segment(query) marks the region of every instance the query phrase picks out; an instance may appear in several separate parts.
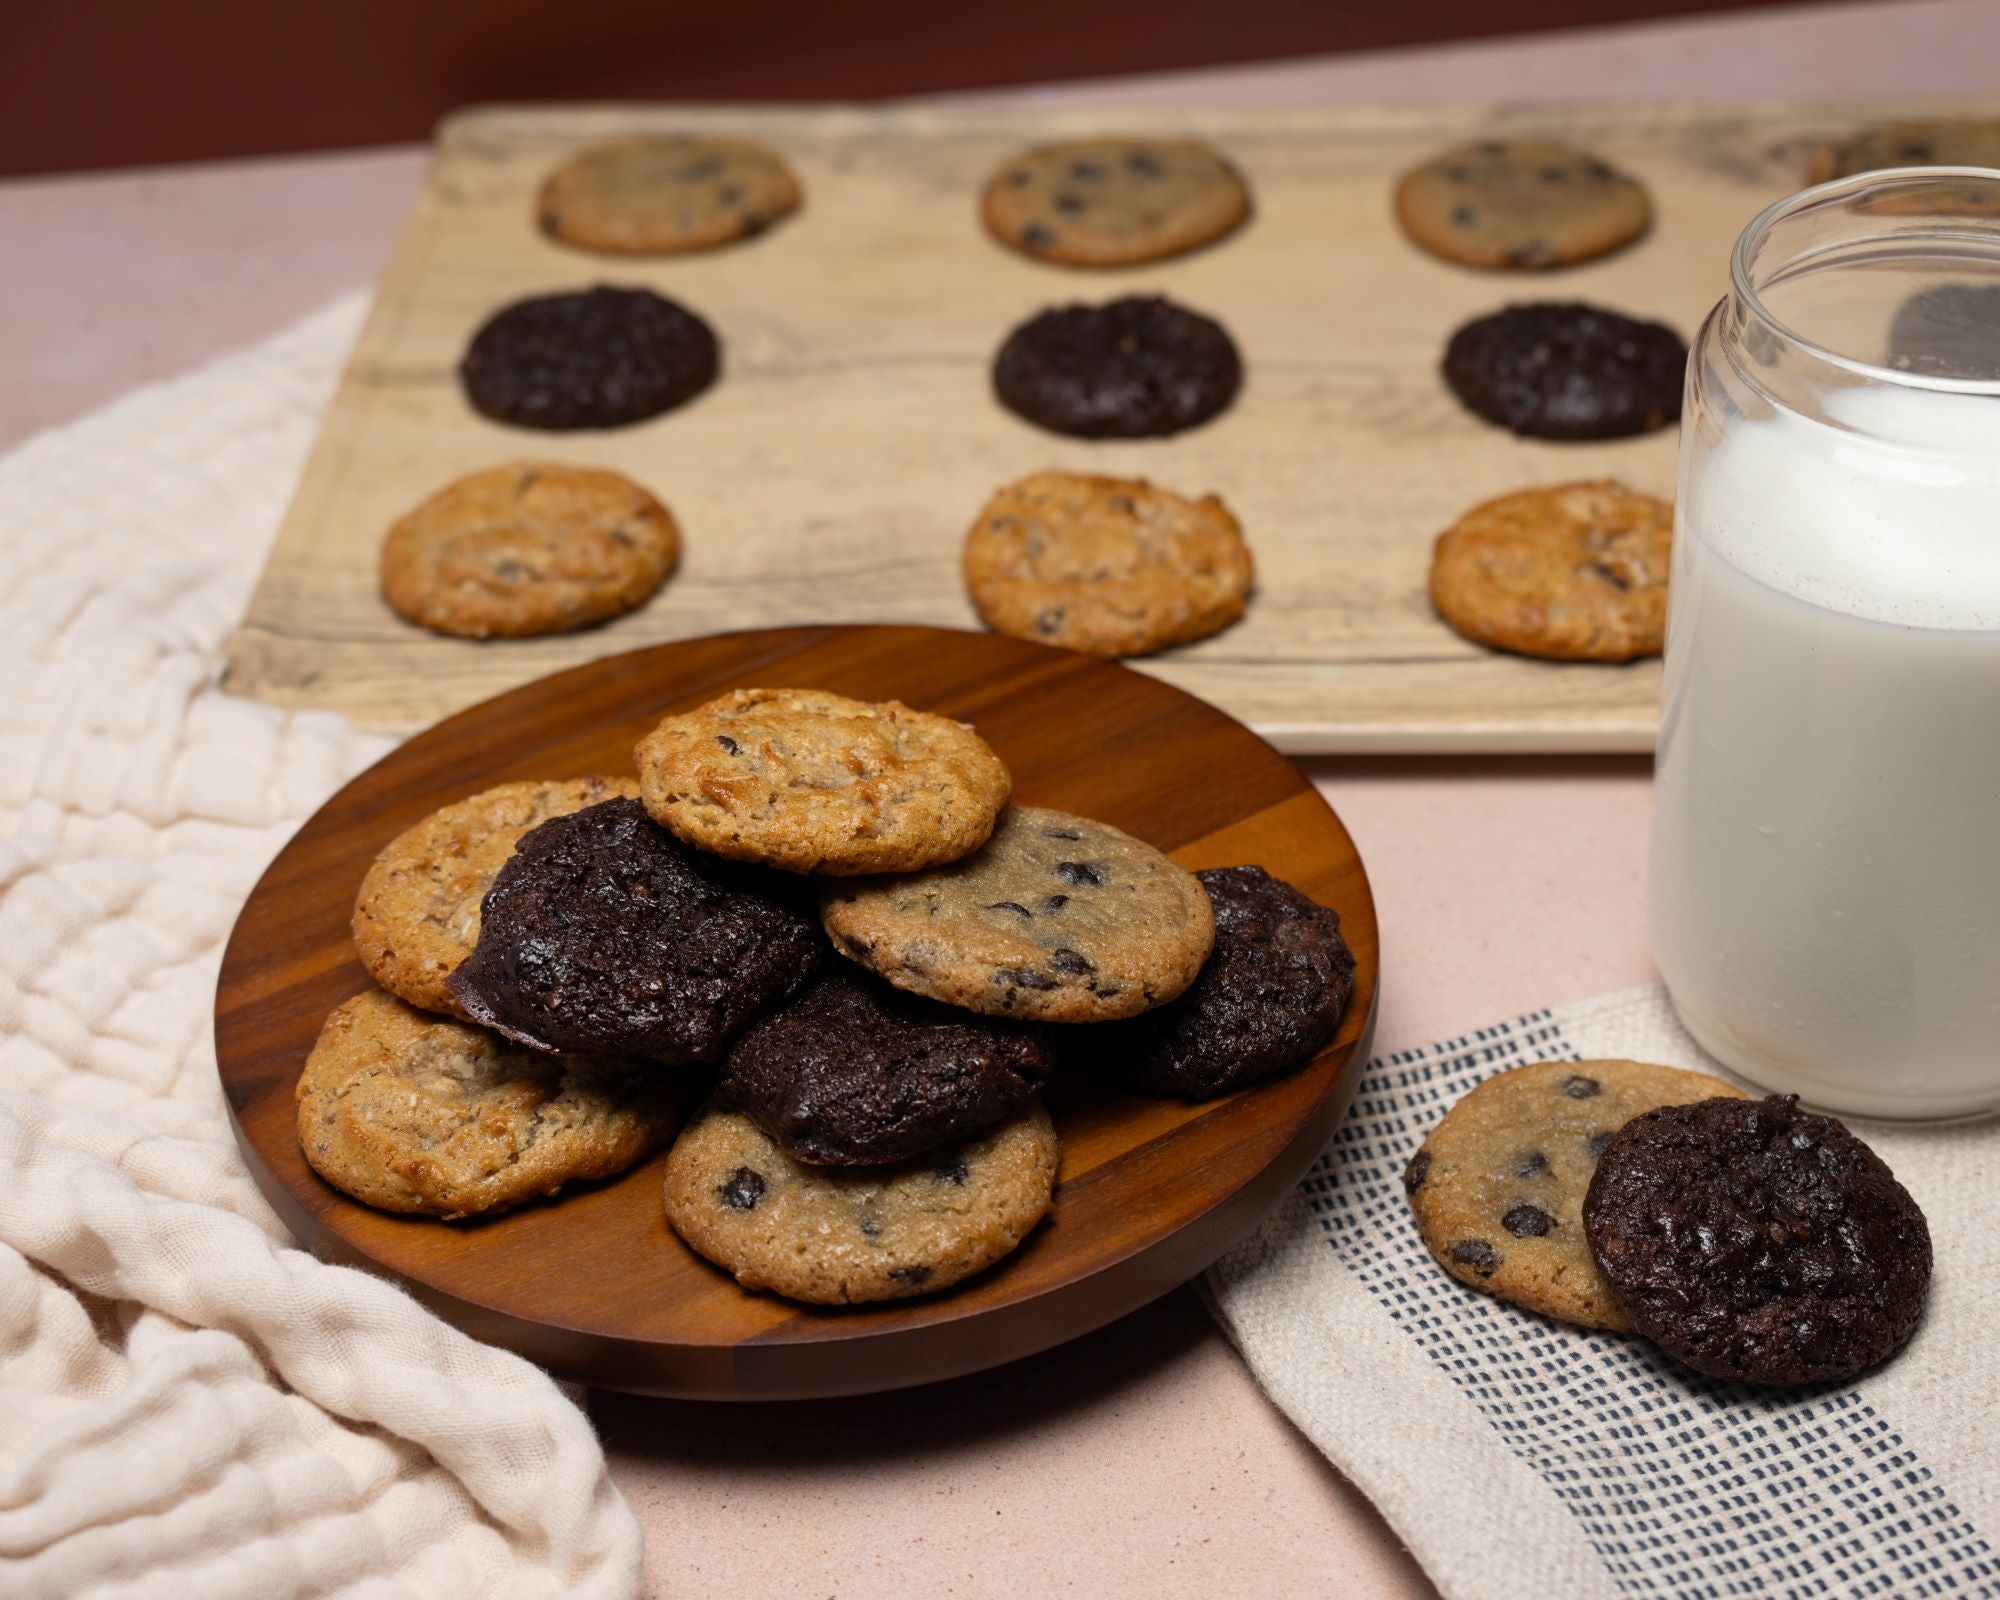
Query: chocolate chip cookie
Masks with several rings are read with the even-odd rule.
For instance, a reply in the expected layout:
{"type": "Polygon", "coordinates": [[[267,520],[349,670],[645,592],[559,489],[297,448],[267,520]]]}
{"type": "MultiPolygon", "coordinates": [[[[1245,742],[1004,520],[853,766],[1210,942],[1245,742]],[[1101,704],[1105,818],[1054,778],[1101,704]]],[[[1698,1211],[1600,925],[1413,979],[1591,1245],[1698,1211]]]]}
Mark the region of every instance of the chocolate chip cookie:
{"type": "Polygon", "coordinates": [[[2000,167],[2000,121],[1989,119],[1949,118],[1901,121],[1861,130],[1848,138],[1827,143],[1815,152],[1809,180],[1814,184],[1885,168],[1939,166],[2000,167]]]}
{"type": "Polygon", "coordinates": [[[896,1163],[961,1140],[1006,1118],[1032,1099],[1049,1077],[1050,1051],[1039,1030],[980,1017],[896,989],[843,963],[836,963],[790,1004],[752,1025],[732,1046],[716,1086],[717,1104],[744,1111],[794,1159],[817,1167],[896,1163]]]}
{"type": "Polygon", "coordinates": [[[1794,1095],[1760,1100],[1728,1099],[1673,1106],[1634,1118],[1607,1144],[1583,1205],[1583,1223],[1595,1262],[1633,1325],[1683,1363],[1712,1377],[1770,1384],[1820,1383],[1850,1379],[1894,1355],[1913,1334],[1925,1304],[1932,1266],[1931,1240],[1922,1210],[1877,1155],[1836,1120],[1801,1111],[1794,1095]]]}
{"type": "Polygon", "coordinates": [[[666,1163],[665,1207],[669,1224],[692,1249],[733,1275],[739,1284],[811,1303],[840,1304],[899,1299],[941,1290],[987,1267],[1013,1251],[1048,1210],[1058,1168],[1059,1144],[1046,1112],[1036,1103],[990,1132],[901,1167],[837,1169],[805,1166],[792,1159],[746,1115],[717,1108],[704,1110],[677,1140],[666,1163]]]}
{"type": "Polygon", "coordinates": [[[295,1089],[298,1137],[307,1162],[331,1185],[377,1209],[454,1219],[495,1213],[555,1192],[568,1182],[614,1176],[664,1141],[678,1116],[678,1094],[670,1078],[646,1063],[610,1057],[544,1054],[512,1046],[488,1032],[417,1011],[381,991],[369,991],[341,1005],[328,1017],[295,1089]]]}
{"type": "Polygon", "coordinates": [[[1159,296],[1130,296],[1098,306],[1076,304],[1043,311],[1012,331],[995,358],[992,383],[1002,404],[1028,422],[1057,433],[1086,438],[1167,436],[1206,422],[1230,406],[1241,384],[1242,367],[1235,345],[1219,323],[1159,296]]]}
{"type": "Polygon", "coordinates": [[[1706,1074],[1639,1062],[1600,1060],[1579,1062],[1547,1061],[1502,1072],[1480,1083],[1449,1110],[1407,1165],[1404,1181],[1424,1244],[1451,1276],[1476,1289],[1535,1311],[1585,1326],[1630,1332],[1630,1322],[1592,1260],[1583,1222],[1584,1199],[1602,1154],[1620,1127],[1646,1111],[1720,1096],[1741,1099],[1738,1090],[1706,1074]]]}
{"type": "Polygon", "coordinates": [[[1570,441],[1632,436],[1668,425],[1680,417],[1688,349],[1672,329],[1580,303],[1539,303],[1512,306],[1464,325],[1450,339],[1443,362],[1444,379],[1463,404],[1476,415],[1525,437],[1570,441]]]}
{"type": "Polygon", "coordinates": [[[1454,146],[1405,173],[1395,192],[1395,211],[1402,228],[1415,243],[1446,260],[1482,269],[1548,269],[1581,262],[1609,253],[1639,238],[1649,228],[1653,209],[1642,185],[1594,156],[1559,144],[1532,140],[1494,139],[1454,146]]]}
{"type": "Polygon", "coordinates": [[[1038,259],[1074,266],[1109,267],[1139,264],[1184,253],[1228,235],[1250,212],[1248,188],[1234,167],[1208,145],[1184,140],[1099,138],[1047,143],[1014,156],[993,175],[984,192],[981,215],[989,231],[1002,243],[1038,259]]]}
{"type": "Polygon", "coordinates": [[[765,147],[743,139],[711,135],[660,135],[622,139],[584,148],[550,173],[540,189],[536,209],[539,224],[552,238],[593,251],[624,254],[667,254],[704,250],[759,234],[800,206],[800,184],[781,159],[765,147]]]}
{"type": "Polygon", "coordinates": [[[1002,489],[984,506],[966,539],[962,562],[969,595],[987,626],[999,633],[1107,657],[1138,655],[1211,635],[1243,616],[1253,576],[1252,558],[1236,519],[1213,494],[1194,501],[1141,480],[1049,472],[1032,475],[1002,489]]]}
{"type": "Polygon", "coordinates": [[[687,713],[666,717],[635,751],[646,809],[658,823],[704,851],[795,872],[847,875],[916,870],[962,857],[985,841],[1011,789],[1011,776],[997,754],[969,726],[895,702],[868,702],[808,689],[741,689],[687,713]]]}
{"type": "Polygon", "coordinates": [[[587,290],[524,299],[498,311],[477,330],[458,369],[462,385],[472,408],[495,421],[541,431],[616,428],[658,415],[686,403],[711,385],[719,372],[719,345],[710,327],[695,313],[646,289],[599,286],[587,290]]]}
{"type": "Polygon", "coordinates": [[[1307,1060],[1335,1035],[1353,989],[1356,962],[1341,933],[1339,916],[1256,865],[1198,871],[1214,912],[1214,949],[1191,987],[1178,999],[1130,1021],[1061,1036],[1061,1045],[1149,1093],[1203,1100],[1282,1074],[1307,1060]]]}
{"type": "Polygon", "coordinates": [[[1136,1015],[1185,992],[1209,954],[1214,934],[1213,914],[1201,883],[1158,851],[1109,825],[1054,810],[1016,806],[1004,813],[989,842],[973,857],[924,873],[825,886],[823,920],[838,949],[903,989],[983,1013],[1052,1022],[1096,1022],[1136,1015]]]}
{"type": "Polygon", "coordinates": [[[351,917],[353,938],[364,966],[381,987],[417,1007],[471,1020],[445,982],[470,953],[479,936],[481,903],[519,838],[547,820],[616,798],[636,798],[639,786],[631,779],[586,778],[503,784],[441,808],[398,835],[378,855],[365,876],[351,917]]]}
{"type": "Polygon", "coordinates": [[[652,822],[638,801],[619,798],[543,823],[521,837],[485,899],[476,947],[447,981],[449,990],[470,1018],[535,1049],[614,1051],[672,1064],[716,1061],[742,1028],[795,993],[819,963],[824,944],[792,881],[717,860],[695,851],[652,822]]]}
{"type": "Polygon", "coordinates": [[[380,555],[380,588],[387,603],[406,619],[444,634],[473,638],[530,636],[579,630],[634,610],[652,596],[677,564],[679,530],[664,506],[637,484],[615,472],[540,464],[519,464],[474,473],[449,485],[391,526],[380,555]]]}
{"type": "Polygon", "coordinates": [[[1550,659],[1619,662],[1662,652],[1667,609],[1673,518],[1672,505],[1604,480],[1516,492],[1473,508],[1437,540],[1429,580],[1431,599],[1441,617],[1459,634],[1482,645],[1550,659]]]}

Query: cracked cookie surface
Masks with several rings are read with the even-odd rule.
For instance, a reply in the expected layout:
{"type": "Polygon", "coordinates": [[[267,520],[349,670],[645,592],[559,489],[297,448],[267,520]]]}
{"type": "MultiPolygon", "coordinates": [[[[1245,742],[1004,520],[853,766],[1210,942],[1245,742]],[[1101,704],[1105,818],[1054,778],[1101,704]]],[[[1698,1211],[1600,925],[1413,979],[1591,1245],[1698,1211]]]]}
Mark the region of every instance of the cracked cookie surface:
{"type": "Polygon", "coordinates": [[[985,623],[997,633],[1106,657],[1142,654],[1211,635],[1243,616],[1253,577],[1253,561],[1236,519],[1213,494],[1195,501],[1140,480],[1046,471],[1001,488],[981,511],[964,544],[963,568],[969,594],[985,623]]]}
{"type": "Polygon", "coordinates": [[[1235,168],[1208,145],[1186,140],[1095,138],[1043,144],[1014,155],[991,178],[982,197],[982,218],[990,233],[1003,244],[1038,259],[1074,266],[1109,267],[1143,263],[1184,253],[1225,236],[1241,224],[1250,211],[1248,188],[1235,168]]]}
{"type": "Polygon", "coordinates": [[[1453,1105],[1416,1151],[1403,1177],[1422,1241],[1449,1275],[1474,1288],[1537,1312],[1588,1327],[1630,1332],[1632,1326],[1592,1258],[1582,1219],[1585,1198],[1602,1152],[1627,1121],[1659,1107],[1719,1097],[1741,1099],[1740,1090],[1705,1074],[1659,1065],[1618,1060],[1540,1062],[1496,1074],[1477,1085],[1453,1105]]]}
{"type": "Polygon", "coordinates": [[[652,597],[678,562],[679,531],[667,509],[648,492],[616,472],[525,462],[478,472],[457,480],[395,522],[383,542],[379,572],[382,597],[404,618],[439,633],[468,638],[518,637],[575,631],[632,611],[652,597]]]}
{"type": "Polygon", "coordinates": [[[797,179],[777,155],[752,141],[718,135],[658,135],[615,140],[582,149],[551,172],[542,185],[535,208],[540,227],[553,238],[592,251],[626,254],[666,254],[707,249],[757,235],[798,208],[802,194],[797,179]]]}
{"type": "Polygon", "coordinates": [[[987,845],[966,860],[923,873],[825,886],[821,914],[838,950],[904,989],[983,1013],[1051,1022],[1097,1022],[1132,1016],[1173,999],[1193,982],[1211,948],[1215,926],[1207,894],[1199,881],[1160,852],[1114,827],[1055,810],[1016,806],[1005,812],[987,845]]]}
{"type": "Polygon", "coordinates": [[[993,749],[967,725],[894,702],[866,702],[814,689],[738,689],[688,713],[667,716],[635,751],[647,812],[662,826],[703,851],[796,873],[848,875],[917,870],[962,857],[985,841],[1011,789],[1011,776],[993,749]]]}
{"type": "Polygon", "coordinates": [[[1479,644],[1549,659],[1618,662],[1661,653],[1664,644],[1673,528],[1673,505],[1607,480],[1520,491],[1477,506],[1437,539],[1429,579],[1429,594],[1438,613],[1457,633],[1479,644]]]}
{"type": "Polygon", "coordinates": [[[297,1131],[306,1161],[331,1185],[378,1209],[455,1219],[498,1212],[555,1192],[567,1182],[614,1176],[663,1142],[678,1116],[679,1096],[670,1079],[648,1064],[614,1057],[543,1054],[513,1045],[484,1030],[417,1011],[384,992],[372,990],[341,1005],[328,1017],[296,1088],[297,1131]]]}
{"type": "Polygon", "coordinates": [[[502,784],[441,808],[398,835],[379,854],[365,875],[352,916],[352,934],[363,965],[382,988],[421,1009],[470,1020],[445,983],[478,942],[482,899],[523,834],[549,820],[611,799],[637,797],[637,780],[589,777],[566,780],[502,784]]]}
{"type": "Polygon", "coordinates": [[[811,1303],[840,1304],[899,1299],[944,1289],[991,1265],[1016,1249],[1050,1207],[1060,1150],[1048,1113],[1036,1102],[990,1132],[901,1166],[841,1169],[806,1166],[792,1159],[745,1114],[710,1107],[701,1111],[675,1143],[666,1163],[665,1204],[668,1221],[690,1248],[733,1275],[739,1284],[811,1303]]]}

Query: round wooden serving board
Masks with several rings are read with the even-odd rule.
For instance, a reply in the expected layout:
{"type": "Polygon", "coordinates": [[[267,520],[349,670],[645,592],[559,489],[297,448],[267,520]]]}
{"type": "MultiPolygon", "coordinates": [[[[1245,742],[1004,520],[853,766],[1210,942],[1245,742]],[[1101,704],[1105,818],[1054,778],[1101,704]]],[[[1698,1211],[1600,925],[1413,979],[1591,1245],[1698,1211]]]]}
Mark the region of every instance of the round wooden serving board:
{"type": "Polygon", "coordinates": [[[390,1275],[466,1332],[517,1351],[562,1377],[604,1387],[684,1397],[771,1399],[857,1393],[929,1382],[1007,1362],[1087,1332],[1188,1280],[1249,1231],[1311,1165],[1351,1100],[1374,1022],[1378,932],[1366,873],[1342,824],[1287,760],[1230,718],[1174,688],[1114,665],[1001,637],[913,627],[819,627],[741,633],[674,643],[599,660],[486,701],[413,738],[335,795],[279,854],[249,898],[224,955],[215,1016],[219,1069],[241,1147],[259,1184],[295,1234],[321,1256],[390,1275]],[[1337,1039],[1308,1066],[1279,1081],[1197,1107],[1141,1097],[1070,1076],[1049,1094],[1064,1151],[1053,1211],[1019,1251],[988,1273],[940,1296],[874,1307],[815,1308],[745,1291],[683,1247],[663,1221],[660,1154],[622,1176],[485,1223],[451,1224],[374,1212],[323,1184],[304,1163],[294,1133],[294,1083],[330,1009],[369,985],[348,937],[352,901],[369,860],[397,833],[436,807],[502,781],[632,771],[631,747],[665,713],[692,707],[732,687],[815,686],[869,699],[895,698],[975,724],[1013,770],[1016,800],[1089,814],[1153,842],[1190,869],[1257,862],[1338,911],[1359,965],[1356,991],[1337,1039]]]}

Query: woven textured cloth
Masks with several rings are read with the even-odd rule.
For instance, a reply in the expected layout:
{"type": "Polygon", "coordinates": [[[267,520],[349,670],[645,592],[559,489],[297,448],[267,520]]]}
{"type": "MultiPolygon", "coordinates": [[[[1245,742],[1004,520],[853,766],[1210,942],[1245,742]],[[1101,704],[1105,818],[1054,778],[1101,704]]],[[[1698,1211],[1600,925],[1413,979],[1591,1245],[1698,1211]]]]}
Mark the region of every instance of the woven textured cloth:
{"type": "Polygon", "coordinates": [[[1629,1058],[1724,1072],[1679,1028],[1663,990],[1649,986],[1531,1015],[1368,1063],[1352,1110],[1327,1151],[1283,1209],[1206,1280],[1210,1305],[1272,1399],[1373,1499],[1449,1600],[1606,1600],[1620,1596],[1988,1596],[2000,1594],[2000,1374],[1992,1352],[2000,1307],[2000,1119],[1945,1128],[1852,1122],[1921,1203],[1934,1233],[1935,1277],[1926,1319],[1899,1358],[1853,1385],[1773,1392],[1691,1375],[1639,1339],[1573,1329],[1462,1287],[1435,1266],[1416,1233],[1400,1178],[1406,1162],[1446,1108],[1485,1076],[1539,1059],[1629,1058]]]}
{"type": "Polygon", "coordinates": [[[219,951],[244,896],[279,845],[333,788],[386,748],[332,716],[292,715],[222,695],[214,685],[219,648],[241,611],[363,309],[356,296],[269,342],[27,443],[0,463],[0,1159],[0,1597],[10,1600],[476,1596],[621,1600],[639,1589],[639,1533],[581,1411],[533,1366],[460,1335],[388,1284],[298,1251],[256,1191],[234,1148],[216,1080],[210,1019],[219,951]]]}

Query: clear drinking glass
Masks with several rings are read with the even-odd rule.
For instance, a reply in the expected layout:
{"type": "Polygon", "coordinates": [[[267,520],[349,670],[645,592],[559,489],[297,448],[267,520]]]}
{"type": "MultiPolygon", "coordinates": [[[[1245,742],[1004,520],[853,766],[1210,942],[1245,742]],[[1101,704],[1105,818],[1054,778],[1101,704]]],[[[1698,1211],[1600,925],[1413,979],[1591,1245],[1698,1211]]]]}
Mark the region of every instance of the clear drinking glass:
{"type": "Polygon", "coordinates": [[[1681,1019],[1706,1049],[1757,1083],[1842,1112],[1885,1117],[1951,1118],[2000,1108],[2000,171],[1899,168],[1819,186],[1772,206],[1747,227],[1732,256],[1731,291],[1704,323],[1691,356],[1684,413],[1652,854],[1652,922],[1656,955],[1681,1019]]]}

